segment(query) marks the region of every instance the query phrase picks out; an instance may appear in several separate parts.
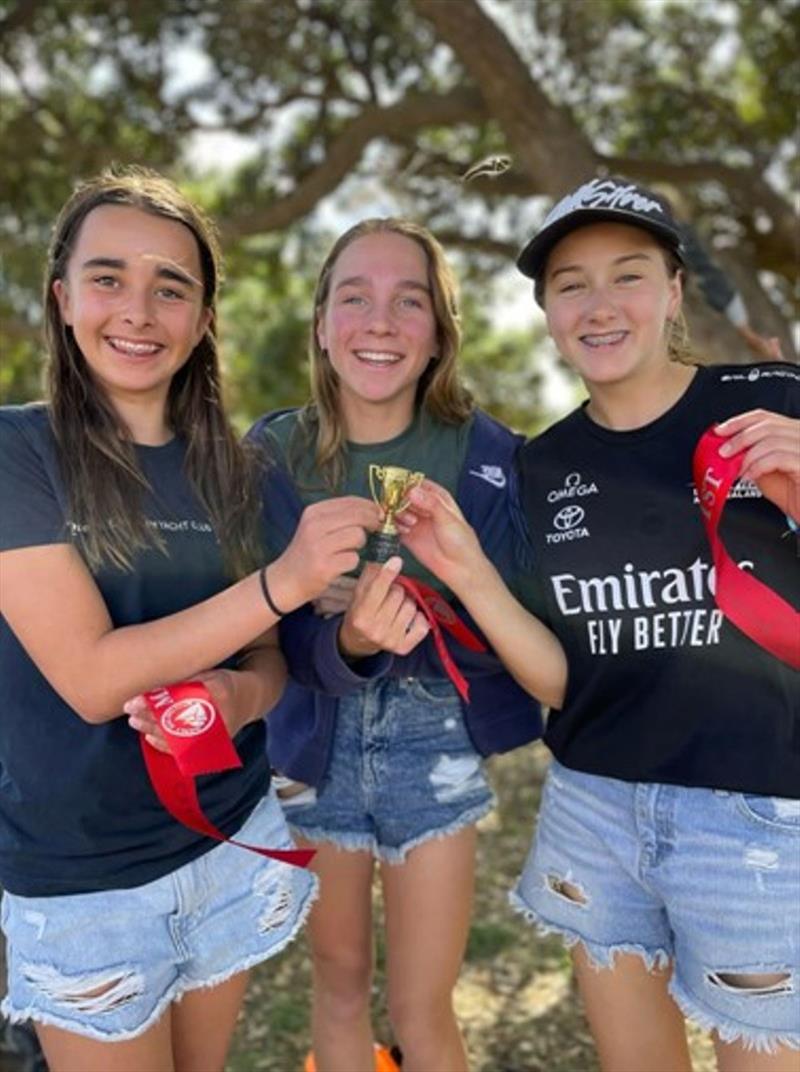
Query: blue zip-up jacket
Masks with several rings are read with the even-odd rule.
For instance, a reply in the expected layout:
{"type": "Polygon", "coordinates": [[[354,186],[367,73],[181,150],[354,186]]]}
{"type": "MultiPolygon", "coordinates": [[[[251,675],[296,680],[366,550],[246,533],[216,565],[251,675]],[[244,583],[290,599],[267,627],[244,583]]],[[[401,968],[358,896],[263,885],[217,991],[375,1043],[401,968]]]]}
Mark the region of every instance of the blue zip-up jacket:
{"type": "MultiPolygon", "coordinates": [[[[336,643],[342,615],[323,619],[308,603],[280,622],[280,638],[291,676],[283,697],[268,719],[268,748],[273,767],[295,780],[318,787],[327,771],[339,698],[350,694],[385,675],[429,679],[444,678],[445,673],[430,634],[406,657],[384,652],[347,664],[336,643]]],[[[476,410],[456,496],[463,513],[480,538],[483,549],[506,581],[513,576],[522,537],[514,459],[523,439],[481,411],[476,410]]],[[[469,682],[470,702],[462,705],[467,730],[477,751],[484,756],[509,751],[542,735],[542,719],[539,705],[514,681],[491,650],[481,653],[471,652],[446,633],[446,643],[457,665],[469,682]]],[[[290,542],[304,506],[284,465],[278,461],[266,471],[263,498],[263,516],[273,548],[282,549],[290,542]]],[[[263,431],[277,413],[260,418],[247,437],[263,443],[263,431]]],[[[457,602],[453,609],[478,636],[483,636],[463,607],[457,602]]]]}

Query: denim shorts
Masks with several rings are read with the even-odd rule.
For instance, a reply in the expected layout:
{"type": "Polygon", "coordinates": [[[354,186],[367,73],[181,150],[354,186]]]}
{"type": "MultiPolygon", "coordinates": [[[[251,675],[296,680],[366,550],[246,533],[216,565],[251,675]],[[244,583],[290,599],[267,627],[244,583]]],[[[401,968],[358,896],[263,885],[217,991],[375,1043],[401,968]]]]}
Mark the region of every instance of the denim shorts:
{"type": "Polygon", "coordinates": [[[637,953],[648,966],[674,964],[670,991],[685,1014],[705,1028],[716,1030],[722,1040],[769,1052],[779,1045],[800,1048],[800,801],[715,790],[646,783],[630,783],[573,771],[554,761],[547,776],[536,837],[518,886],[511,896],[511,903],[544,931],[561,933],[569,946],[579,941],[596,967],[610,967],[616,953],[637,953]],[[760,987],[730,978],[739,975],[780,975],[781,981],[760,987]]]}
{"type": "Polygon", "coordinates": [[[411,849],[432,838],[446,836],[475,823],[493,807],[494,799],[484,774],[482,761],[467,733],[458,694],[447,679],[389,678],[372,682],[356,694],[339,700],[330,764],[318,792],[311,788],[281,800],[291,829],[309,841],[330,841],[347,850],[367,850],[389,863],[401,863],[411,849]]]}
{"type": "MultiPolygon", "coordinates": [[[[120,1041],[137,1036],[153,1025],[168,1005],[188,991],[217,984],[280,951],[297,933],[316,895],[316,878],[307,871],[268,859],[229,844],[221,844],[172,873],[136,888],[59,896],[27,897],[3,893],[1,922],[8,941],[8,993],[1,1010],[12,1020],[30,1019],[102,1041],[120,1041]]],[[[256,807],[236,837],[272,848],[291,848],[291,839],[273,790],[256,807]]]]}

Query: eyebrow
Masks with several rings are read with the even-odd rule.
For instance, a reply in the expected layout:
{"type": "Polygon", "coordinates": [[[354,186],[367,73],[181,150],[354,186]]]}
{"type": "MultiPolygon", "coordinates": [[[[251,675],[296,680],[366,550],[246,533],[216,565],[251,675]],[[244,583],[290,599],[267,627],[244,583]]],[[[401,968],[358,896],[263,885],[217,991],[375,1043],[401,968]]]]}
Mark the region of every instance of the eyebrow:
{"type": "MultiPolygon", "coordinates": [[[[189,287],[198,287],[197,282],[190,276],[179,271],[174,268],[165,265],[158,267],[156,273],[157,277],[178,282],[189,287]]],[[[106,257],[93,257],[83,263],[82,270],[105,267],[116,270],[123,270],[126,266],[126,262],[122,259],[106,257]]]]}
{"type": "MultiPolygon", "coordinates": [[[[646,253],[633,253],[620,256],[614,260],[613,265],[619,265],[634,260],[643,260],[648,261],[652,258],[646,253]]],[[[560,274],[569,272],[582,270],[582,266],[578,264],[564,266],[555,270],[551,276],[551,280],[560,274]]]]}
{"type": "MultiPolygon", "coordinates": [[[[430,295],[430,289],[427,285],[412,279],[404,279],[398,281],[396,289],[416,289],[430,295]]],[[[348,286],[361,286],[369,284],[369,279],[364,276],[353,276],[342,280],[336,284],[335,291],[348,286]]]]}

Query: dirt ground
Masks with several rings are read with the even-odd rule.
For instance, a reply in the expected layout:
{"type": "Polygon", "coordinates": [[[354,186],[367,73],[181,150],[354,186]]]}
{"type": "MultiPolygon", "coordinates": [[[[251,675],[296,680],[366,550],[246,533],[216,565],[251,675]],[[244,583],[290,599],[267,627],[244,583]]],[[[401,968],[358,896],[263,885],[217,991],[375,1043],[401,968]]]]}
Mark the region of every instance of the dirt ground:
{"type": "MultiPolygon", "coordinates": [[[[547,758],[542,745],[533,745],[491,762],[491,775],[499,800],[498,810],[481,823],[476,902],[466,959],[454,999],[474,1072],[600,1072],[573,982],[569,959],[557,938],[540,936],[507,907],[506,894],[520,870],[529,843],[547,758]]],[[[256,969],[228,1063],[228,1072],[300,1072],[309,1043],[309,994],[310,978],[305,940],[301,938],[286,953],[256,969]]],[[[378,940],[373,1005],[374,1022],[378,1037],[385,1041],[392,1039],[382,1000],[384,962],[382,946],[378,940]]],[[[712,1072],[714,1065],[711,1041],[702,1032],[690,1030],[695,1072],[712,1072]]]]}

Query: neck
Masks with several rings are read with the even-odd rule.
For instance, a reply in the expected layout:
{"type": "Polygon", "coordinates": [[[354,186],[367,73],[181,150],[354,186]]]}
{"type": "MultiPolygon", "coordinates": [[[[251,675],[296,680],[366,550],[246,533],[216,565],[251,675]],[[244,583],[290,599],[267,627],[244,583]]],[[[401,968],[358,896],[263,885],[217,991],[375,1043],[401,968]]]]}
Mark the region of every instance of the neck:
{"type": "Polygon", "coordinates": [[[587,385],[590,398],[586,413],[600,426],[616,431],[630,431],[644,426],[663,416],[682,396],[695,376],[696,368],[669,361],[647,374],[640,376],[635,383],[627,382],[597,385],[587,385]]]}
{"type": "Polygon", "coordinates": [[[174,433],[167,422],[166,409],[166,399],[157,400],[129,399],[115,397],[111,400],[114,409],[135,443],[146,446],[161,446],[173,439],[174,433]]]}
{"type": "Polygon", "coordinates": [[[341,406],[348,440],[355,443],[364,444],[386,442],[398,436],[408,428],[414,417],[413,405],[404,400],[392,401],[379,405],[341,395],[341,406]]]}

